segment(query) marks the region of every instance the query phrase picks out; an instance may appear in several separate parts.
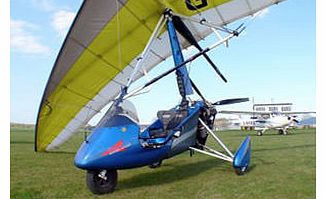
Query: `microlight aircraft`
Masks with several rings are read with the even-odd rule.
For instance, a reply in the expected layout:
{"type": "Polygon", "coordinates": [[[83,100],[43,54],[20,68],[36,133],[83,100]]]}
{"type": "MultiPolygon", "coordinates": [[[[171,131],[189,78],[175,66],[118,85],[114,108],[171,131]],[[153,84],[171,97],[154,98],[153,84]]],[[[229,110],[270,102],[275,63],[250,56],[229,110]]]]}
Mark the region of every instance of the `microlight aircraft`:
{"type": "Polygon", "coordinates": [[[149,165],[156,168],[164,160],[187,150],[194,151],[230,162],[238,174],[244,174],[248,169],[250,161],[250,137],[246,137],[235,153],[231,152],[212,130],[216,111],[215,106],[247,101],[247,98],[228,99],[211,103],[207,101],[189,76],[186,65],[199,57],[204,57],[216,73],[226,82],[226,79],[206,53],[221,45],[229,46],[229,40],[239,35],[247,27],[243,23],[232,29],[225,25],[248,16],[252,16],[259,11],[280,2],[280,0],[180,0],[85,0],[76,16],[57,58],[44,92],[38,114],[35,135],[35,152],[51,151],[69,139],[81,126],[85,126],[93,116],[100,112],[107,104],[113,103],[97,126],[83,142],[75,157],[75,166],[87,171],[86,181],[89,188],[94,194],[103,194],[113,192],[117,184],[117,170],[134,168],[149,165]],[[179,91],[182,102],[169,110],[158,111],[156,120],[144,130],[140,129],[135,108],[127,99],[142,92],[151,85],[175,71],[179,91]],[[172,55],[175,66],[139,87],[131,90],[130,86],[138,79],[144,76],[152,69],[172,55]],[[209,47],[203,48],[197,43],[214,31],[219,41],[209,47]],[[207,146],[206,141],[208,134],[226,151],[222,153],[207,146]],[[185,60],[181,50],[193,45],[199,51],[185,60]],[[202,100],[189,99],[194,90],[202,100]]]}

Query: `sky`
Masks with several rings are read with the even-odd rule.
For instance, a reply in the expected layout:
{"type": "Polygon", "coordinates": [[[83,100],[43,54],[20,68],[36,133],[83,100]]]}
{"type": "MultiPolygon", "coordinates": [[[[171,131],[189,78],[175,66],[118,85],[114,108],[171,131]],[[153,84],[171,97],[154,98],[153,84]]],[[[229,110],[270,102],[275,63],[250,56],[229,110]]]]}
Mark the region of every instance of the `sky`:
{"type": "MultiPolygon", "coordinates": [[[[294,104],[294,110],[301,111],[316,111],[316,34],[315,1],[297,0],[288,0],[266,10],[252,21],[245,21],[250,23],[240,37],[231,40],[228,48],[221,46],[208,54],[228,80],[228,84],[220,80],[204,59],[200,58],[192,63],[189,67],[190,75],[202,91],[206,98],[212,101],[236,97],[245,97],[254,98],[254,103],[289,102],[294,104]]],[[[58,0],[10,0],[10,12],[11,43],[10,54],[10,122],[35,123],[38,109],[45,86],[56,57],[69,27],[81,4],[81,0],[70,1],[58,0]]],[[[131,101],[136,105],[140,119],[146,123],[154,118],[157,110],[170,108],[176,105],[180,100],[174,75],[170,75],[153,86],[151,91],[147,94],[132,98],[131,101]]],[[[148,75],[152,78],[173,66],[172,58],[154,68],[148,75]]],[[[218,107],[219,110],[252,110],[252,100],[245,103],[218,107]]],[[[213,34],[200,43],[203,47],[213,44],[218,39],[213,34]]],[[[186,54],[192,54],[195,50],[189,50],[186,54]]],[[[141,80],[134,85],[138,85],[145,82],[141,80]]],[[[192,96],[194,100],[199,96],[192,96]]],[[[92,120],[97,120],[100,116],[92,120]]]]}

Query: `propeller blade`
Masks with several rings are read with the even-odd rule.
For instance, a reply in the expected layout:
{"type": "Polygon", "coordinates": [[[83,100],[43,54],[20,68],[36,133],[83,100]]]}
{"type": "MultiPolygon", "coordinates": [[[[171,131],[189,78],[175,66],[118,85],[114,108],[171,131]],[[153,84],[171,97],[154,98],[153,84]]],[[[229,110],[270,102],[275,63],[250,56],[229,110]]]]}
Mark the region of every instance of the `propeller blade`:
{"type": "Polygon", "coordinates": [[[195,91],[201,98],[204,102],[208,102],[207,101],[202,94],[198,88],[192,80],[190,77],[190,80],[191,84],[195,91]]]}
{"type": "Polygon", "coordinates": [[[249,101],[249,98],[232,98],[234,99],[229,99],[217,101],[218,102],[213,103],[213,105],[225,105],[239,103],[245,102],[249,101]]]}
{"type": "MultiPolygon", "coordinates": [[[[176,29],[190,44],[194,46],[200,51],[202,51],[203,50],[198,43],[194,37],[191,32],[184,23],[179,16],[172,16],[172,21],[176,29]]],[[[221,77],[224,82],[227,82],[226,78],[224,76],[213,62],[205,52],[203,55],[208,62],[219,76],[221,77]]]]}

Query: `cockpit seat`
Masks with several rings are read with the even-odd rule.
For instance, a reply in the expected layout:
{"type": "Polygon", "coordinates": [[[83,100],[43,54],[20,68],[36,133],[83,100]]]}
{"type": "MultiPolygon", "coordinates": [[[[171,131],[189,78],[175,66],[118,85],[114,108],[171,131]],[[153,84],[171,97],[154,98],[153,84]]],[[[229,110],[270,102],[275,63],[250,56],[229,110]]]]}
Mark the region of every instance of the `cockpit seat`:
{"type": "Polygon", "coordinates": [[[174,122],[173,120],[175,119],[176,115],[176,111],[172,110],[161,110],[163,111],[158,111],[157,116],[160,121],[163,125],[163,130],[165,131],[169,129],[174,128],[172,126],[174,122]]]}
{"type": "Polygon", "coordinates": [[[158,111],[157,116],[160,122],[162,123],[163,127],[164,128],[160,128],[150,129],[150,137],[153,138],[159,138],[166,137],[170,131],[171,130],[172,130],[180,124],[187,115],[187,111],[183,111],[177,110],[179,111],[173,110],[161,110],[163,111],[158,111]]]}

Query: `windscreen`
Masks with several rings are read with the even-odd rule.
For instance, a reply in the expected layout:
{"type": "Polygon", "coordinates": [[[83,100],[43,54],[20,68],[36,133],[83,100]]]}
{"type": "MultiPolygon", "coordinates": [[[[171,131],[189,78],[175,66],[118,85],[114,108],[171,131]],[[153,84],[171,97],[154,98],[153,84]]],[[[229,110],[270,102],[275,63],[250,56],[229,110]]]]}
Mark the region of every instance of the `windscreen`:
{"type": "Polygon", "coordinates": [[[136,108],[135,107],[132,102],[128,101],[129,100],[124,100],[122,103],[121,102],[117,108],[113,103],[111,106],[103,117],[98,124],[97,127],[102,127],[106,126],[107,123],[112,117],[118,115],[116,114],[121,114],[126,115],[134,121],[138,123],[139,121],[139,120],[136,108]]]}

